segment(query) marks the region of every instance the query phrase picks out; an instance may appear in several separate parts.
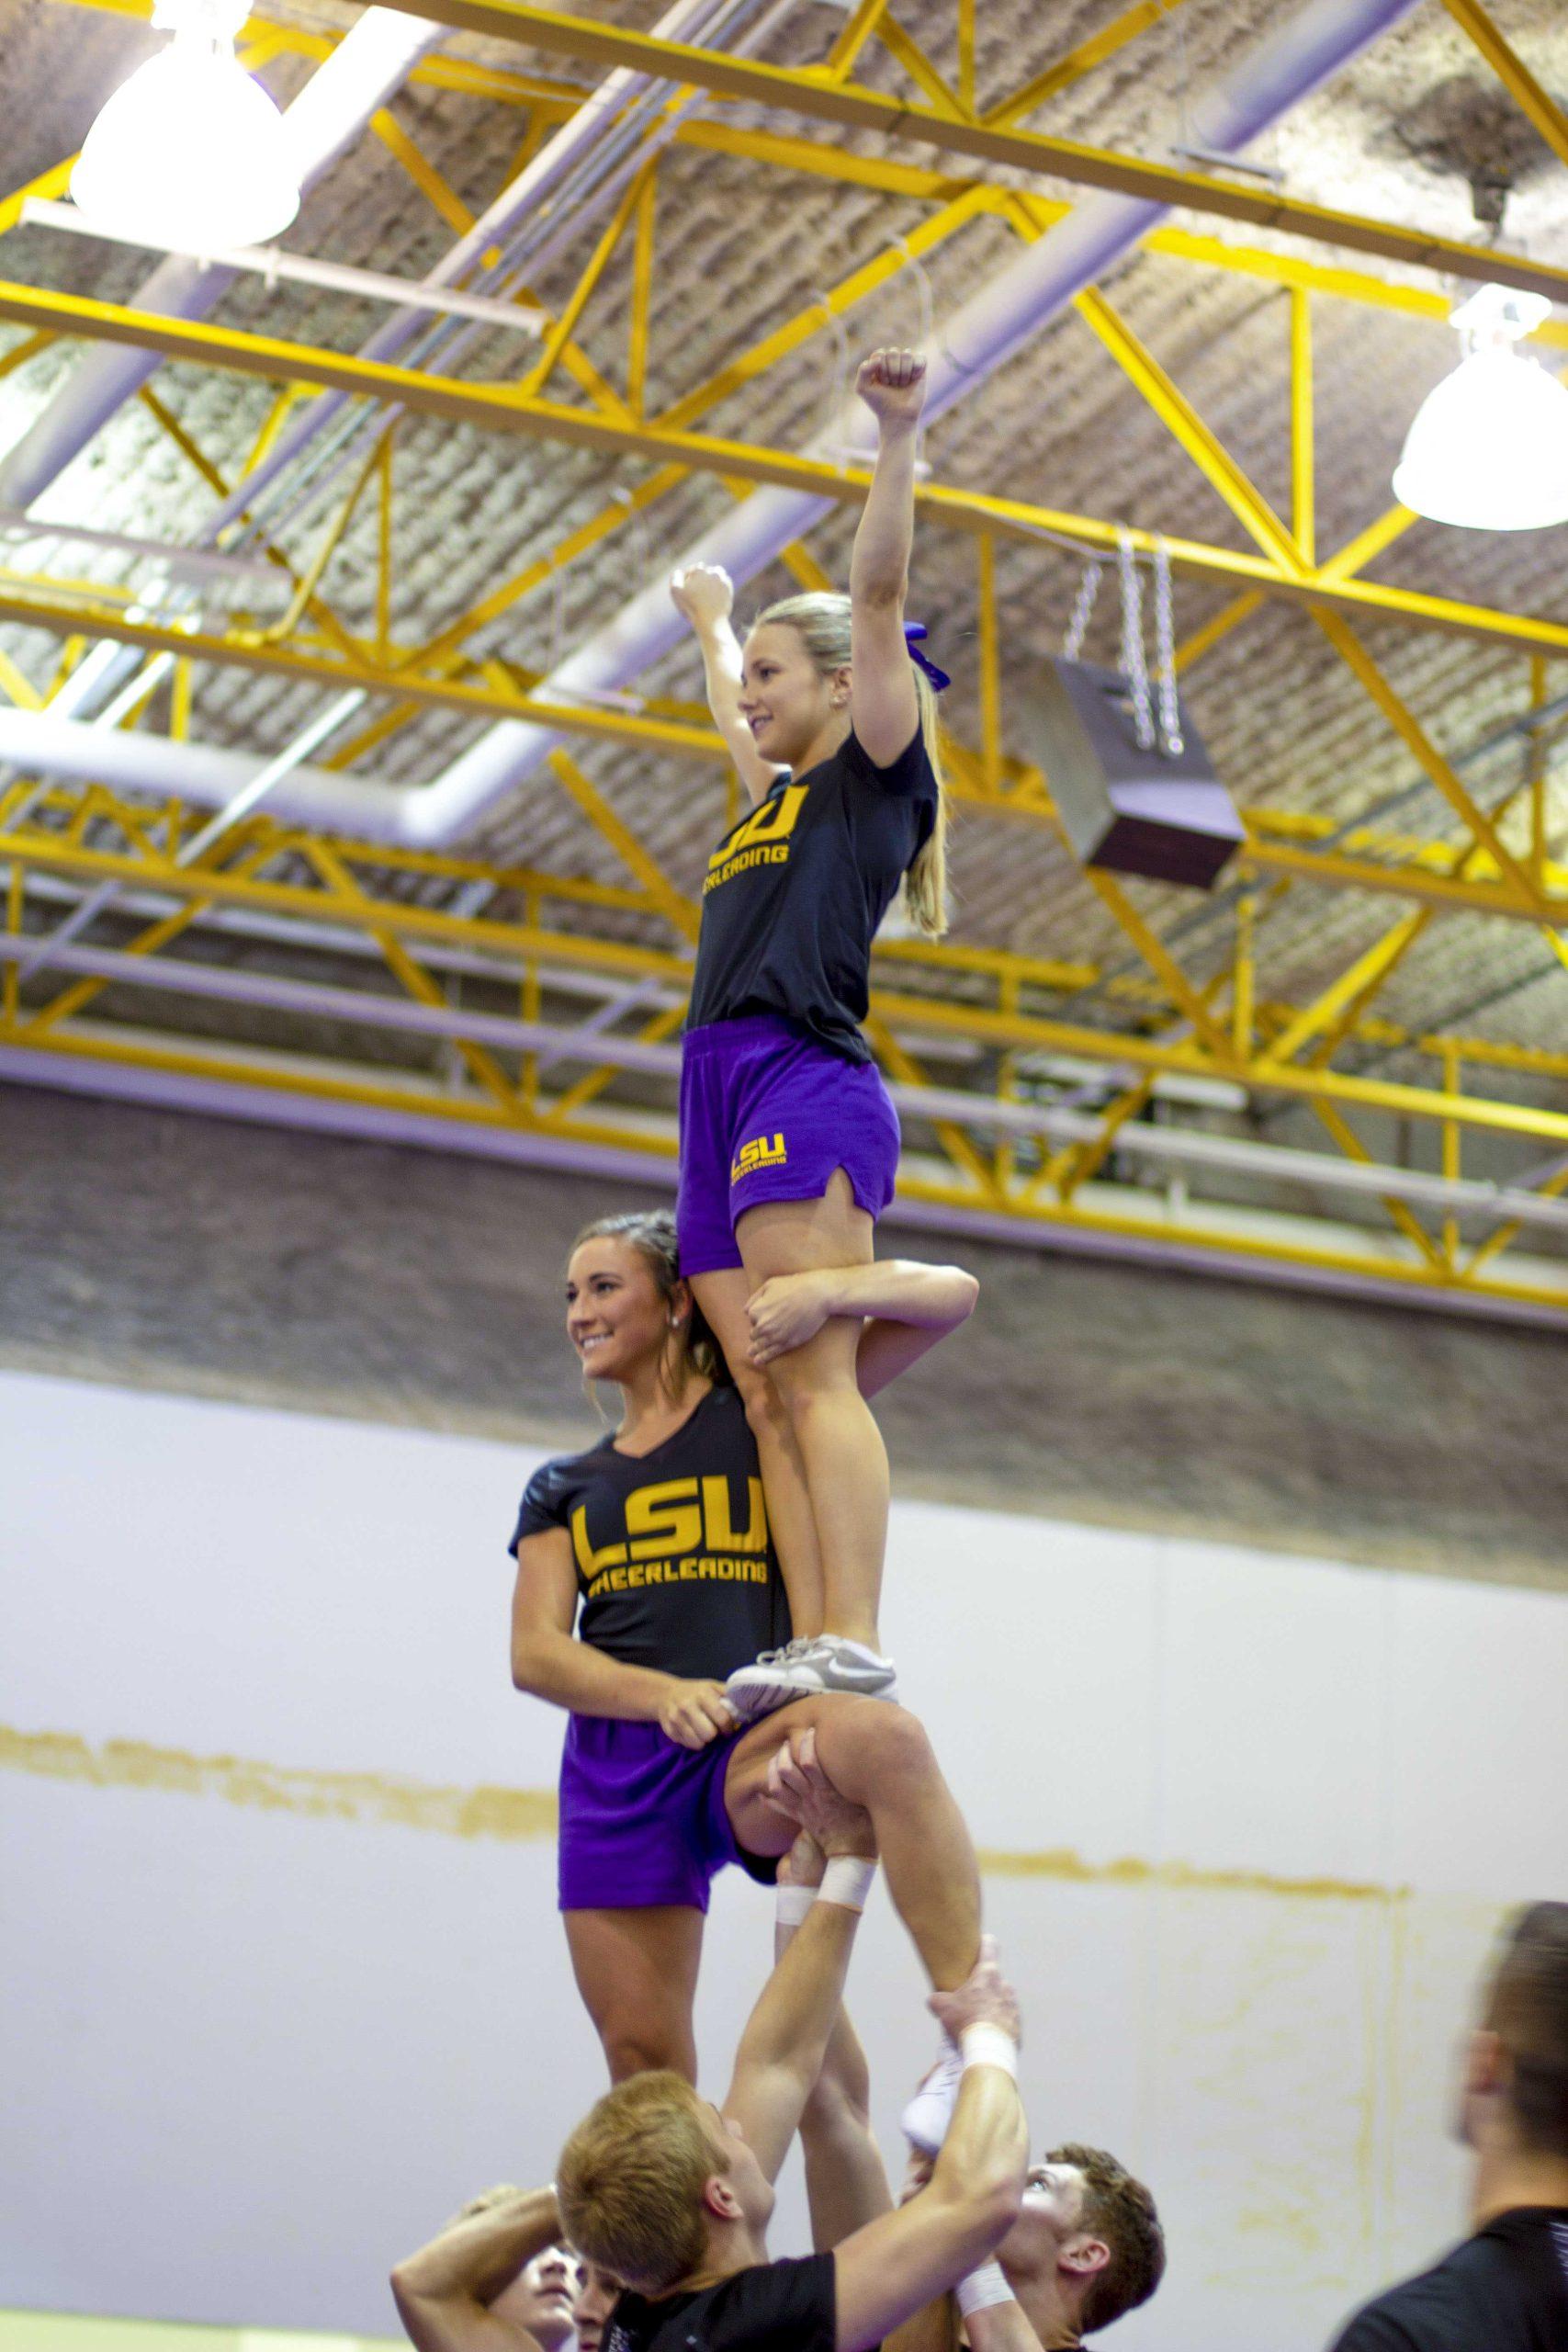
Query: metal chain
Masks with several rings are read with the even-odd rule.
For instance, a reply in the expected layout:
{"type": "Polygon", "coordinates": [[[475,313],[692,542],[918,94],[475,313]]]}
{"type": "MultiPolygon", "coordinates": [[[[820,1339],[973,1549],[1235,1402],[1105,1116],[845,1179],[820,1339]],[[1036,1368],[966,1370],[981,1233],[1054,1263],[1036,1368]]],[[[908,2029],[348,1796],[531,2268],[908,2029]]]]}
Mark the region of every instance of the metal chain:
{"type": "Polygon", "coordinates": [[[1091,560],[1085,568],[1061,650],[1065,660],[1078,661],[1094,606],[1103,568],[1098,560],[1091,560]]]}
{"type": "Polygon", "coordinates": [[[1176,672],[1171,573],[1168,548],[1162,537],[1155,539],[1155,624],[1160,747],[1166,758],[1178,759],[1184,749],[1176,672]]]}
{"type": "Polygon", "coordinates": [[[1156,746],[1156,732],[1152,710],[1142,622],[1142,589],[1130,533],[1125,526],[1118,527],[1118,562],[1122,608],[1122,665],[1131,695],[1135,735],[1139,748],[1147,752],[1156,746]]]}

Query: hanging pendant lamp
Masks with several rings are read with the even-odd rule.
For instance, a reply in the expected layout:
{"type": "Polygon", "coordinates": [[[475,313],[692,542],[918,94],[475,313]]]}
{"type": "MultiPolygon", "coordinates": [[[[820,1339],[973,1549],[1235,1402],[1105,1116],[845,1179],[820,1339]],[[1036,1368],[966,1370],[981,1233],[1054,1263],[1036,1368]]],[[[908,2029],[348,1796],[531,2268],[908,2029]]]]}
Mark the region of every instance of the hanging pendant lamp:
{"type": "Polygon", "coordinates": [[[232,41],[246,15],[245,0],[157,0],[152,24],[172,33],[170,43],[141,66],[107,101],[89,133],[70,181],[73,199],[86,218],[152,243],[219,250],[266,242],[287,227],[299,209],[298,175],[284,119],[267,92],[238,63],[232,41]]]}
{"type": "Polygon", "coordinates": [[[1495,531],[1536,529],[1568,521],[1568,387],[1516,346],[1540,325],[1552,307],[1547,299],[1494,285],[1483,288],[1451,316],[1466,343],[1460,367],[1428,394],[1411,424],[1392,483],[1397,500],[1419,514],[1460,527],[1495,531]]]}

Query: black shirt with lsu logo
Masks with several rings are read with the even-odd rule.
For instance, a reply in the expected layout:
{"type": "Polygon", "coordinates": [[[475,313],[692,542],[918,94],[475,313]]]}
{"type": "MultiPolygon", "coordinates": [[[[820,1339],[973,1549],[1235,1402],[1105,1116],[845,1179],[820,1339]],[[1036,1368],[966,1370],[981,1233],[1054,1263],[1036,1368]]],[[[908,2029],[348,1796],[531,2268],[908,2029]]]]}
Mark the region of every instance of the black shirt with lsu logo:
{"type": "Polygon", "coordinates": [[[1516,2208],[1495,2218],[1431,2269],[1390,2290],[1358,2314],[1336,2341],[1333,2352],[1568,2352],[1568,2207],[1516,2208]]]}
{"type": "Polygon", "coordinates": [[[836,2332],[836,2273],[831,2252],[749,2267],[705,2290],[649,2299],[627,2290],[616,2303],[604,2337],[604,2352],[833,2352],[836,2332]]]}
{"type": "Polygon", "coordinates": [[[577,1631],[581,1638],[626,1663],[690,1678],[719,1679],[790,1637],[788,1608],[767,1519],[755,1444],[737,1390],[718,1385],[701,1399],[681,1427],[649,1453],[636,1458],[617,1451],[610,1435],[582,1453],[550,1461],[536,1472],[526,1487],[511,1544],[557,1526],[571,1536],[581,1605],[577,1631]]]}
{"type": "Polygon", "coordinates": [[[859,1025],[868,1011],[871,944],[908,867],[931,834],[937,814],[939,786],[920,732],[889,767],[877,768],[852,732],[839,751],[795,780],[782,776],[761,803],[730,830],[708,863],[688,1028],[761,1014],[786,1017],[843,1057],[863,1064],[872,1057],[859,1025]]]}

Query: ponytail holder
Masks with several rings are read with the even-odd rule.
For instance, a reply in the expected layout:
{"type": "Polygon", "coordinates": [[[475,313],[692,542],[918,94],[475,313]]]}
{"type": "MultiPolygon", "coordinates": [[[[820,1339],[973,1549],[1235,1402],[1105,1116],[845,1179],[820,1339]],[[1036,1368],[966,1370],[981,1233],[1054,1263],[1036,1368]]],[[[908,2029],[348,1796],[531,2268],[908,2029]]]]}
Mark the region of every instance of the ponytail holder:
{"type": "Polygon", "coordinates": [[[951,677],[919,650],[919,643],[927,639],[928,631],[924,624],[917,622],[905,622],[904,632],[910,659],[930,681],[935,693],[942,694],[952,683],[951,677]]]}

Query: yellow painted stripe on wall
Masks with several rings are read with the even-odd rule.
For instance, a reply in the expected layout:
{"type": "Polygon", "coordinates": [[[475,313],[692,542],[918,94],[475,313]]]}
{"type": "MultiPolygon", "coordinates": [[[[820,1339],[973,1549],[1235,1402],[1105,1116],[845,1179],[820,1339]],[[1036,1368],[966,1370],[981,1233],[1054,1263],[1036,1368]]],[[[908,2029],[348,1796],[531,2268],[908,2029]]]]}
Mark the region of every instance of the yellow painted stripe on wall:
{"type": "Polygon", "coordinates": [[[0,2352],[379,2352],[386,2344],[402,2339],[348,2336],[301,2331],[256,2330],[91,2315],[0,2310],[0,2352]]]}
{"type": "Polygon", "coordinates": [[[222,1798],[230,1804],[306,1815],[385,1824],[458,1837],[491,1837],[515,1842],[554,1838],[558,1804],[553,1792],[480,1786],[468,1789],[424,1783],[378,1772],[349,1772],[291,1768],[228,1756],[202,1757],[139,1741],[111,1739],[95,1747],[75,1734],[24,1733],[0,1725],[0,1768],[96,1786],[222,1798]]]}
{"type": "MultiPolygon", "coordinates": [[[[226,1756],[203,1757],[133,1740],[109,1740],[95,1746],[73,1733],[21,1731],[0,1724],[0,1769],[79,1784],[220,1799],[228,1803],[310,1817],[344,1819],[462,1838],[487,1838],[513,1843],[547,1841],[557,1833],[557,1800],[553,1792],[482,1785],[469,1789],[425,1783],[393,1775],[289,1767],[226,1756]]],[[[980,1870],[990,1876],[1046,1879],[1061,1883],[1261,1894],[1301,1900],[1386,1904],[1407,1900],[1408,1888],[1332,1877],[1294,1877],[1250,1869],[1218,1869],[1130,1857],[1093,1862],[1070,1848],[1034,1851],[980,1849],[980,1870]]]]}

